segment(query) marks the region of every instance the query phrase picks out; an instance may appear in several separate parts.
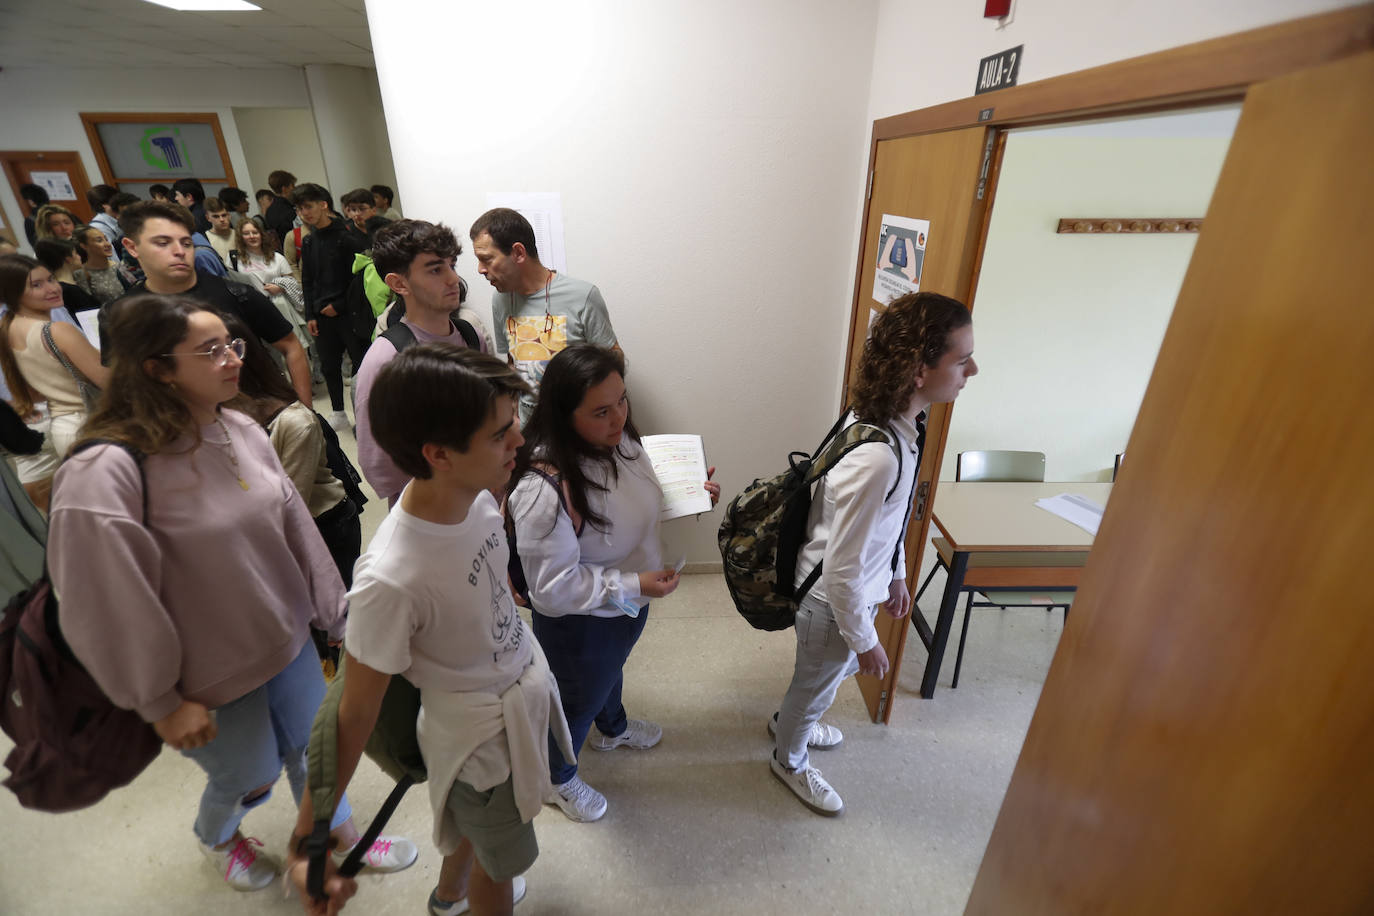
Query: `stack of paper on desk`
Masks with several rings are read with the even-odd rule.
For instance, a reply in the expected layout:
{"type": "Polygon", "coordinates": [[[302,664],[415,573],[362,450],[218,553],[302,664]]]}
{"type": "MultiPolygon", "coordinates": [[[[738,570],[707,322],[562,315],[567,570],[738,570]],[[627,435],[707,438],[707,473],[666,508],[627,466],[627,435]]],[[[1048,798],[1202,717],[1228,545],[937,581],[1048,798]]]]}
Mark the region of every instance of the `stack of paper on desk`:
{"type": "Polygon", "coordinates": [[[707,478],[707,469],[702,438],[696,435],[654,435],[643,437],[642,443],[651,461],[663,493],[663,502],[659,520],[667,520],[711,511],[712,507],[710,497],[703,485],[707,478]]]}
{"type": "Polygon", "coordinates": [[[1064,493],[1056,496],[1037,500],[1036,505],[1082,528],[1095,536],[1097,534],[1104,510],[1103,506],[1080,494],[1064,493]]]}

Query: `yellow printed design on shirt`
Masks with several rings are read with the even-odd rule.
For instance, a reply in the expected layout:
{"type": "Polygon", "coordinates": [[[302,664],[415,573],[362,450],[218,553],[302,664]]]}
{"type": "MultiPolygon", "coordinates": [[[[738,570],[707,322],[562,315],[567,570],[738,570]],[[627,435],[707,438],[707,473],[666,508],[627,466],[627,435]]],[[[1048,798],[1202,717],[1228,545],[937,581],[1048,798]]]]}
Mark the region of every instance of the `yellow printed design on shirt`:
{"type": "Polygon", "coordinates": [[[506,325],[507,342],[511,357],[518,362],[546,362],[567,346],[566,316],[534,315],[507,318],[506,325]]]}

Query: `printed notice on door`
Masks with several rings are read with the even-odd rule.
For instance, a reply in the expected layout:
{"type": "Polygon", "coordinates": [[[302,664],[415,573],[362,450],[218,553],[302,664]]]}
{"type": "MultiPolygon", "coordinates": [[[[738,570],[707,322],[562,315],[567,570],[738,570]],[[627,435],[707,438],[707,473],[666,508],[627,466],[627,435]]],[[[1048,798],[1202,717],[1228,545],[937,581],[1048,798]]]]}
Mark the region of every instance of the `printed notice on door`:
{"type": "Polygon", "coordinates": [[[874,300],[884,306],[899,296],[919,291],[923,264],[929,232],[929,221],[884,214],[881,223],[873,295],[874,300]]]}

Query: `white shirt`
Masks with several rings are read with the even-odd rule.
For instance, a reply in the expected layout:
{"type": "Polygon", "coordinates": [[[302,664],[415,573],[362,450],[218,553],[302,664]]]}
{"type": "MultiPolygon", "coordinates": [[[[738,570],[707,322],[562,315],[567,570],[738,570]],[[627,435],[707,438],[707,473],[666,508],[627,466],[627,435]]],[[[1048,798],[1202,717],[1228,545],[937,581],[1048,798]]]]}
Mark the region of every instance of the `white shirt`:
{"type": "Polygon", "coordinates": [[[557,489],[543,477],[532,471],[524,475],[508,501],[516,532],[516,544],[534,608],[548,617],[575,614],[605,617],[624,615],[609,599],[614,597],[644,606],[649,600],[640,596],[638,573],[663,568],[658,524],[663,494],[644,448],[626,438],[615,451],[615,477],[609,477],[601,463],[587,462],[583,468],[589,479],[608,486],[607,493],[588,487],[587,496],[590,508],[611,523],[605,533],[586,522],[579,537],[567,512],[562,510],[557,489]],[[622,458],[621,451],[631,454],[631,459],[622,458]]]}
{"type": "MultiPolygon", "coordinates": [[[[516,611],[507,580],[508,554],[501,515],[491,494],[484,491],[474,502],[462,524],[442,525],[424,521],[404,511],[398,503],[389,513],[356,566],[345,638],[346,650],[369,667],[386,674],[402,675],[423,692],[476,692],[499,695],[516,683],[531,662],[534,637],[516,611]]],[[[499,784],[510,774],[510,760],[504,735],[497,735],[467,756],[459,777],[480,790],[499,784]]]]}
{"type": "Polygon", "coordinates": [[[796,586],[800,586],[818,562],[824,561],[821,575],[808,593],[831,606],[839,631],[852,651],[860,654],[873,648],[878,641],[873,621],[872,607],[888,599],[890,583],[905,578],[904,529],[912,487],[919,464],[916,429],[912,418],[898,417],[890,424],[902,454],[899,480],[897,455],[891,444],[879,441],[859,445],[842,458],[817,485],[808,517],[807,537],[798,559],[796,586]],[[897,566],[892,570],[894,548],[897,553],[897,566]]]}

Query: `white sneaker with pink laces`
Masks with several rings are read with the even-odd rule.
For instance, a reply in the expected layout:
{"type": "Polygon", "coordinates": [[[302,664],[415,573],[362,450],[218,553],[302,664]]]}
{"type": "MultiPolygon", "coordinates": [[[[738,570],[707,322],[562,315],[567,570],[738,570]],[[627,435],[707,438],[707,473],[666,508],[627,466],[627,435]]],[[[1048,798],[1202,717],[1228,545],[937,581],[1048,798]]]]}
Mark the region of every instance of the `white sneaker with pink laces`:
{"type": "MultiPolygon", "coordinates": [[[[418,847],[406,837],[381,835],[363,856],[363,867],[374,872],[389,873],[404,870],[414,863],[418,857],[418,847]]],[[[341,863],[351,850],[352,847],[334,851],[335,860],[341,863]]]]}
{"type": "Polygon", "coordinates": [[[275,862],[257,852],[264,844],[255,838],[235,834],[228,844],[218,848],[200,844],[201,849],[231,887],[238,891],[249,891],[262,889],[272,883],[280,872],[275,862]]]}

